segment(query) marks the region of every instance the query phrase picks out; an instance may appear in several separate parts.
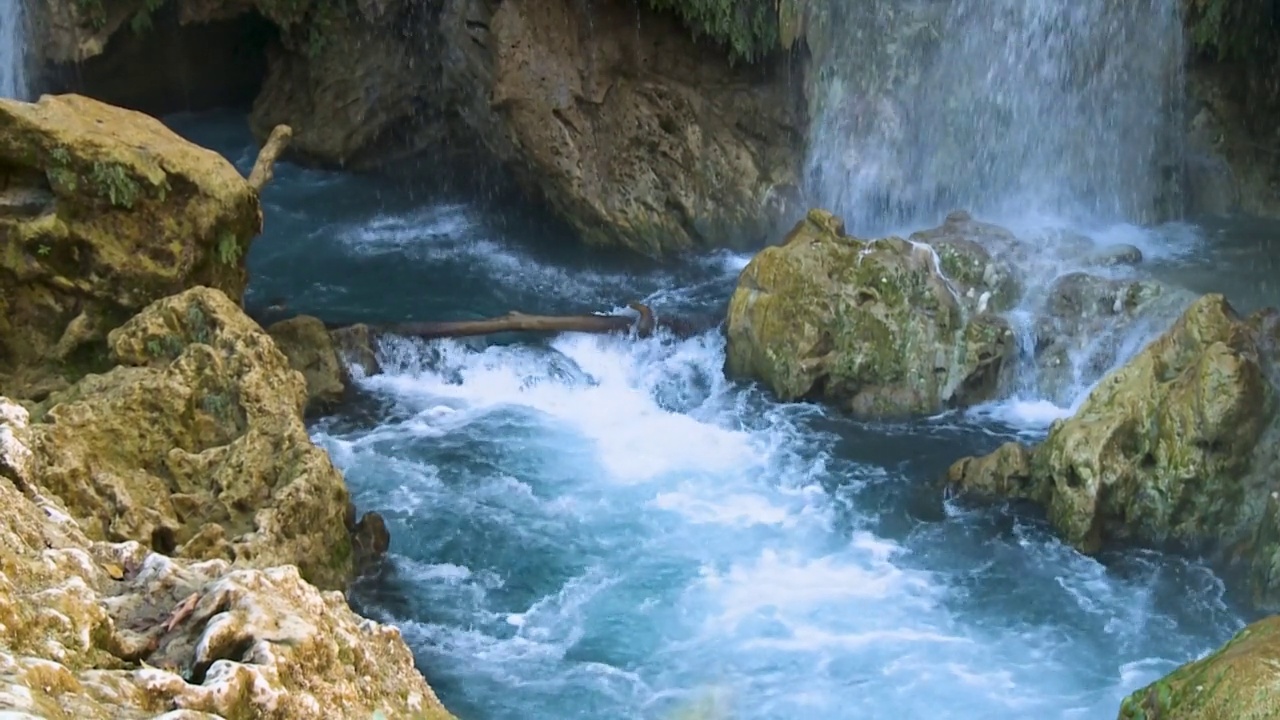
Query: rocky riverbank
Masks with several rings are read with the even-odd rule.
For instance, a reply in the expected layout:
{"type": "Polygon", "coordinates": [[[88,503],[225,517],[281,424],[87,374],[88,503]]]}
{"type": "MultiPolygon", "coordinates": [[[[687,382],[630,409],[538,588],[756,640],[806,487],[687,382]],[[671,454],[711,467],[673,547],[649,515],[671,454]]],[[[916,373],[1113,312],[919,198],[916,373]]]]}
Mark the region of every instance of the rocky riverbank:
{"type": "Polygon", "coordinates": [[[71,95],[32,104],[0,101],[0,397],[0,500],[7,509],[0,524],[0,704],[47,718],[142,718],[180,710],[229,718],[342,717],[449,717],[419,673],[397,630],[356,617],[341,593],[357,572],[387,550],[386,530],[376,514],[357,518],[342,476],[307,434],[302,415],[310,398],[327,397],[334,381],[309,383],[268,335],[238,305],[247,277],[242,256],[263,222],[256,189],[219,156],[185,142],[149,117],[71,95]]]}

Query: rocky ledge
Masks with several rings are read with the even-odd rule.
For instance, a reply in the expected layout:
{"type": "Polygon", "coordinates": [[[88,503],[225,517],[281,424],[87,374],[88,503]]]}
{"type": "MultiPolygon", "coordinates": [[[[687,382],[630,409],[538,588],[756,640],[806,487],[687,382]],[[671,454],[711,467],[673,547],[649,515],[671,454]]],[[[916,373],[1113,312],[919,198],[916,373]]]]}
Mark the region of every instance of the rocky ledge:
{"type": "Polygon", "coordinates": [[[337,353],[351,338],[312,337],[298,328],[277,330],[291,357],[238,304],[246,279],[243,256],[263,222],[257,192],[262,175],[246,181],[221,156],[186,143],[151,118],[75,96],[43,98],[38,104],[0,102],[0,507],[0,706],[43,718],[298,718],[329,717],[448,718],[396,630],[356,617],[341,594],[361,567],[385,552],[388,540],[381,517],[357,517],[343,479],[324,451],[311,443],[303,421],[304,407],[332,401],[343,380],[337,353]]]}

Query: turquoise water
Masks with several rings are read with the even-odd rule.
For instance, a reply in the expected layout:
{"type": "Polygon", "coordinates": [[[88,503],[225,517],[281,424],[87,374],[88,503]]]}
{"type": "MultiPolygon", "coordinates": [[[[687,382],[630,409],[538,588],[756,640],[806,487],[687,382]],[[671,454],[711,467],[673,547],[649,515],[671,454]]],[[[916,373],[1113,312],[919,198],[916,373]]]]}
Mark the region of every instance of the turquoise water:
{"type": "MultiPolygon", "coordinates": [[[[692,704],[708,703],[723,718],[1113,718],[1123,695],[1221,643],[1243,623],[1214,574],[1196,561],[1143,551],[1116,551],[1092,560],[1060,544],[1035,511],[1017,507],[975,508],[947,502],[937,482],[951,461],[1045,427],[1036,402],[1007,403],[992,411],[891,425],[855,423],[810,406],[775,402],[756,388],[724,379],[722,340],[714,331],[685,341],[566,336],[544,342],[388,342],[381,350],[387,373],[359,381],[363,399],[312,429],[342,469],[361,509],[383,512],[393,533],[391,556],[377,574],[360,582],[351,595],[363,612],[401,627],[423,671],[450,709],[467,720],[665,718],[692,704]]],[[[747,256],[716,252],[664,269],[577,250],[559,227],[523,211],[410,189],[401,182],[282,168],[265,196],[267,229],[250,254],[252,304],[282,297],[294,309],[337,320],[400,320],[488,315],[516,308],[531,312],[608,311],[640,297],[666,312],[719,312],[747,256]]],[[[253,155],[240,117],[215,115],[172,119],[174,126],[246,166],[253,155]]],[[[1156,264],[1168,271],[1198,272],[1183,249],[1156,264]]]]}

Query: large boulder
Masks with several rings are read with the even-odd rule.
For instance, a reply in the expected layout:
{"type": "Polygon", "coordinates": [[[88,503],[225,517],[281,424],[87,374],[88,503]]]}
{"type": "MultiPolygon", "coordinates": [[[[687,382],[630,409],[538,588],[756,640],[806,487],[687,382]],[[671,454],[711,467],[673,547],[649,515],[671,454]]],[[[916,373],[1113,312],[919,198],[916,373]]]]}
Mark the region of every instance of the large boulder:
{"type": "Polygon", "coordinates": [[[308,582],[326,589],[344,589],[354,573],[353,533],[362,531],[349,512],[349,498],[343,479],[324,452],[311,443],[302,421],[307,385],[268,336],[220,291],[199,287],[155,302],[109,335],[111,359],[118,365],[102,375],[90,375],[46,401],[52,405],[31,428],[30,443],[44,488],[62,498],[89,538],[106,541],[134,540],[161,554],[201,560],[216,558],[254,567],[294,564],[308,582]]]}
{"type": "Polygon", "coordinates": [[[981,495],[1013,495],[1044,503],[1052,523],[1073,546],[1090,554],[1115,541],[1181,547],[1212,553],[1249,571],[1254,599],[1263,607],[1280,607],[1280,434],[1278,406],[1280,316],[1272,310],[1241,318],[1221,295],[1207,295],[1194,302],[1171,328],[1122,367],[1103,378],[1073,417],[1054,423],[1045,441],[1031,451],[1005,446],[988,458],[959,460],[949,471],[953,486],[981,495]]]}
{"type": "Polygon", "coordinates": [[[1118,720],[1267,720],[1280,717],[1280,694],[1277,690],[1277,669],[1280,665],[1280,616],[1273,616],[1254,623],[1243,629],[1217,651],[1201,659],[1184,665],[1165,677],[1129,695],[1122,703],[1118,720]]]}
{"type": "Polygon", "coordinates": [[[756,255],[743,271],[729,305],[727,363],[732,374],[761,380],[783,400],[819,398],[864,416],[923,413],[990,400],[1006,385],[1016,343],[1007,321],[988,309],[992,299],[1009,294],[1008,277],[996,267],[980,245],[954,238],[940,249],[895,237],[865,241],[847,235],[839,218],[815,209],[791,231],[782,245],[767,248],[756,255]],[[954,271],[950,278],[941,272],[944,267],[954,271]]]}
{"type": "Polygon", "coordinates": [[[77,376],[103,365],[106,333],[153,301],[197,284],[215,288],[238,302],[247,282],[243,258],[251,240],[261,231],[262,216],[257,193],[224,157],[185,141],[151,117],[75,96],[45,96],[33,104],[0,99],[0,380],[11,394],[40,397],[61,385],[50,376],[77,376]]]}
{"type": "MultiPolygon", "coordinates": [[[[137,542],[93,542],[72,517],[76,511],[43,487],[41,426],[29,424],[26,409],[0,396],[0,544],[0,706],[25,717],[127,720],[156,717],[253,718],[335,718],[408,717],[445,720],[450,717],[414,665],[412,655],[396,629],[356,617],[339,592],[321,592],[301,578],[295,566],[239,570],[223,559],[195,563],[150,552],[137,542]]],[[[137,435],[163,430],[157,421],[130,429],[137,435]]]]}

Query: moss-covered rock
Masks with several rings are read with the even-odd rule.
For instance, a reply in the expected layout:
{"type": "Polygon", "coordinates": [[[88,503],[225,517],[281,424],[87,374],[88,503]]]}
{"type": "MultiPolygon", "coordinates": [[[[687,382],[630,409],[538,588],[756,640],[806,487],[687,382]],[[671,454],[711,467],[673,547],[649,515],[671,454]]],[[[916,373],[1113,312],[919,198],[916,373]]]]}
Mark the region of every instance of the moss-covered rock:
{"type": "Polygon", "coordinates": [[[119,365],[102,375],[91,375],[50,399],[52,406],[30,430],[43,487],[62,498],[90,538],[109,541],[135,540],[160,553],[195,559],[219,558],[252,567],[297,564],[306,580],[326,589],[344,589],[354,570],[348,495],[343,479],[324,451],[311,444],[301,418],[308,394],[304,380],[266,334],[219,290],[196,288],[152,304],[108,336],[113,360],[119,365]]]}
{"type": "MultiPolygon", "coordinates": [[[[152,553],[136,542],[113,544],[92,541],[71,516],[75,511],[44,488],[39,438],[43,431],[18,404],[0,396],[0,457],[5,463],[0,481],[0,654],[0,706],[26,717],[89,720],[130,720],[156,717],[255,718],[272,719],[328,717],[368,720],[380,711],[385,717],[445,720],[450,717],[414,665],[412,655],[396,629],[356,617],[339,592],[321,592],[302,579],[294,566],[244,570],[221,559],[195,563],[152,553]]],[[[158,422],[137,428],[138,435],[157,430],[158,422]]]]}
{"type": "Polygon", "coordinates": [[[252,239],[261,231],[262,216],[257,193],[222,156],[187,142],[150,117],[73,95],[47,96],[33,104],[0,99],[0,380],[11,395],[40,397],[63,384],[54,378],[73,378],[105,365],[105,334],[152,301],[196,285],[213,286],[238,302],[247,281],[243,257],[252,239]]]}
{"type": "Polygon", "coordinates": [[[1155,546],[1172,545],[1210,552],[1249,571],[1254,598],[1261,607],[1280,607],[1280,531],[1275,494],[1280,488],[1280,415],[1277,411],[1277,387],[1280,383],[1276,312],[1265,312],[1240,318],[1221,295],[1207,295],[1194,302],[1171,328],[1121,368],[1102,379],[1073,418],[1056,422],[1043,442],[1024,461],[1006,462],[1019,453],[1002,447],[993,458],[959,460],[950,471],[951,483],[964,490],[1029,497],[1045,504],[1052,523],[1073,546],[1091,554],[1111,542],[1132,542],[1155,546]]]}
{"type": "MultiPolygon", "coordinates": [[[[988,285],[989,272],[948,278],[940,272],[940,254],[927,245],[893,237],[864,241],[847,235],[839,218],[815,209],[791,231],[783,245],[768,248],[756,255],[744,270],[730,302],[728,317],[728,369],[734,375],[760,379],[782,399],[821,398],[865,416],[925,413],[991,399],[1004,384],[1014,348],[1012,333],[1004,319],[985,311],[998,285],[988,285]]],[[[988,260],[979,246],[954,241],[947,246],[956,267],[971,268],[988,260]]]]}
{"type": "Polygon", "coordinates": [[[1165,677],[1131,694],[1122,703],[1118,720],[1269,720],[1280,717],[1280,616],[1273,616],[1254,623],[1243,629],[1221,648],[1204,658],[1184,665],[1165,677]]]}

